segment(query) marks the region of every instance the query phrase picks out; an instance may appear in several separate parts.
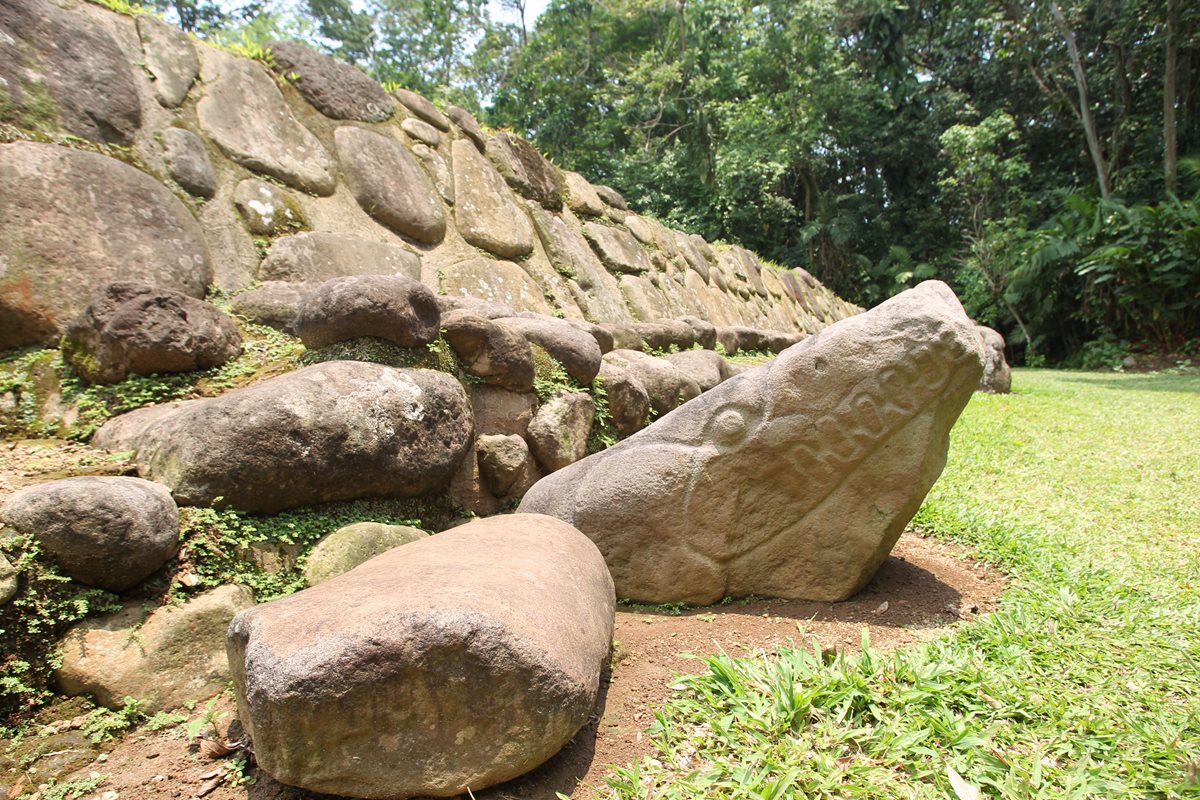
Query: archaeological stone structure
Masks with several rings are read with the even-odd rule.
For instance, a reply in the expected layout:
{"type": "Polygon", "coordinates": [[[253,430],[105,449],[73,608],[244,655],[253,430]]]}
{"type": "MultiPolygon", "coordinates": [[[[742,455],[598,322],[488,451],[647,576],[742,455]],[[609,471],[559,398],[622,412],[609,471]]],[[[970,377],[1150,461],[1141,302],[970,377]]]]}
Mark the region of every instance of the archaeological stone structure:
{"type": "Polygon", "coordinates": [[[639,215],[616,190],[555,166],[519,134],[486,130],[470,113],[379,82],[298,42],[277,42],[260,62],[202,43],[150,14],[123,15],[83,0],[0,0],[0,439],[72,440],[90,474],[41,474],[0,492],[0,641],[36,589],[29,563],[52,564],[66,582],[107,598],[38,657],[55,690],[119,709],[129,694],[155,712],[207,700],[232,679],[241,723],[262,771],[289,786],[359,798],[448,796],[514,779],[552,758],[592,715],[611,646],[615,599],[700,604],[747,595],[833,600],[848,597],[871,579],[945,464],[948,432],[987,367],[986,388],[1008,389],[1002,350],[970,321],[946,285],[928,282],[867,312],[837,297],[810,274],[639,215]],[[299,520],[275,541],[252,536],[278,519],[299,520]],[[243,541],[220,540],[221,531],[237,525],[243,541]]]}

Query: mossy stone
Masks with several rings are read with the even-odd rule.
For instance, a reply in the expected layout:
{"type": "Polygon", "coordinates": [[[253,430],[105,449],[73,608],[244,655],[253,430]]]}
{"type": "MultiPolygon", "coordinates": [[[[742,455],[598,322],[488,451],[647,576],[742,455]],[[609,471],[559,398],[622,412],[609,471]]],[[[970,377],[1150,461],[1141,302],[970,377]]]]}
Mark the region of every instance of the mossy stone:
{"type": "Polygon", "coordinates": [[[393,548],[425,538],[429,535],[420,529],[407,526],[368,522],[362,522],[343,527],[318,542],[310,554],[305,567],[306,582],[310,587],[347,572],[368,560],[393,548]]]}

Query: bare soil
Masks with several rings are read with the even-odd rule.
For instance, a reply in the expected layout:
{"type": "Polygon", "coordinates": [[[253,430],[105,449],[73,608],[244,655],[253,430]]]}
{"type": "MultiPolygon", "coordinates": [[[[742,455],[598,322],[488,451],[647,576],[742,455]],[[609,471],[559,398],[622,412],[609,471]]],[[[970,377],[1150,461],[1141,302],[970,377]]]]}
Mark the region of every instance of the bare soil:
{"type": "MultiPolygon", "coordinates": [[[[481,800],[554,800],[557,792],[581,800],[601,789],[612,765],[629,765],[654,752],[646,728],[654,721],[653,711],[670,696],[675,675],[701,672],[704,666],[693,658],[722,651],[735,656],[773,649],[813,635],[824,649],[857,649],[865,627],[874,648],[891,649],[927,640],[952,625],[993,610],[1004,585],[1003,577],[968,559],[961,549],[911,533],[905,533],[873,581],[858,595],[837,604],[765,599],[670,614],[657,609],[621,608],[617,612],[613,663],[602,679],[601,695],[593,718],[559,754],[537,770],[513,782],[474,795],[481,800]]],[[[254,785],[235,787],[221,775],[230,768],[232,757],[209,758],[176,728],[154,732],[134,731],[93,762],[72,773],[71,779],[107,776],[87,797],[103,800],[162,800],[203,797],[213,800],[310,800],[321,796],[280,785],[252,767],[247,773],[257,778],[254,785]]],[[[59,472],[77,474],[81,471],[120,472],[125,464],[100,462],[90,447],[43,441],[0,445],[0,498],[21,486],[59,472]]],[[[219,708],[228,712],[223,729],[234,716],[231,700],[224,695],[219,708]]],[[[240,732],[236,721],[227,735],[235,740],[240,732]]]]}

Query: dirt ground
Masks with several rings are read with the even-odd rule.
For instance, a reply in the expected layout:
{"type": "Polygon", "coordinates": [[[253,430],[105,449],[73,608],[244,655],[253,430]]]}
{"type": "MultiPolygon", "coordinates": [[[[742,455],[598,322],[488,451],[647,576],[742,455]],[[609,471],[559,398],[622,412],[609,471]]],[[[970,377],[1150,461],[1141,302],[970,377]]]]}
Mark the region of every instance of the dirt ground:
{"type": "MultiPolygon", "coordinates": [[[[636,608],[620,608],[616,617],[614,665],[603,677],[601,695],[593,718],[557,756],[535,771],[511,783],[475,794],[479,800],[554,800],[557,792],[582,800],[602,788],[611,765],[628,765],[654,752],[646,729],[653,721],[653,710],[669,697],[674,676],[701,671],[703,665],[686,654],[707,655],[721,650],[737,656],[801,640],[801,631],[816,638],[825,649],[857,649],[865,627],[875,648],[891,649],[926,640],[948,626],[993,610],[1004,583],[1000,576],[970,561],[955,547],[906,532],[871,584],[850,600],[836,604],[769,600],[687,611],[677,615],[636,608]]],[[[234,787],[221,778],[232,758],[207,758],[175,728],[151,733],[136,730],[98,760],[73,773],[72,779],[106,776],[87,797],[97,800],[164,800],[203,797],[213,800],[308,800],[319,796],[283,786],[251,768],[257,782],[251,786],[234,787]]],[[[8,450],[0,443],[0,499],[20,486],[60,470],[77,475],[81,466],[100,472],[121,472],[121,465],[110,462],[88,465],[95,451],[79,445],[63,449],[42,441],[31,454],[27,442],[8,450]]],[[[232,704],[225,696],[222,708],[232,713],[232,704]]]]}

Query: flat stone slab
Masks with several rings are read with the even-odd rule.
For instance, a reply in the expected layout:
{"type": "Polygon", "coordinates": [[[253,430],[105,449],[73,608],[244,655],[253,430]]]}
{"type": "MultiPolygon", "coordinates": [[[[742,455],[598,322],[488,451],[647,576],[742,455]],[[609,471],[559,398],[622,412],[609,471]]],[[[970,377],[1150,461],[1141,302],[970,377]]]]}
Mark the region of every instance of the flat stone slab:
{"type": "Polygon", "coordinates": [[[446,221],[439,196],[430,178],[406,147],[394,139],[355,126],[342,126],[337,129],[334,137],[339,160],[347,184],[361,207],[380,223],[403,235],[423,243],[436,244],[442,240],[446,231],[446,221]]]}
{"type": "Polygon", "coordinates": [[[615,446],[540,480],[523,499],[519,511],[552,514],[576,526],[598,543],[613,574],[619,595],[650,603],[683,602],[703,605],[728,597],[753,595],[835,601],[851,596],[873,576],[945,465],[949,431],[982,375],[982,345],[951,289],[940,282],[927,282],[790,348],[765,366],[730,379],[615,446]]]}
{"type": "Polygon", "coordinates": [[[532,251],[534,234],[530,220],[502,177],[468,140],[460,139],[452,142],[452,163],[456,198],[455,215],[458,231],[467,242],[501,258],[513,258],[527,255],[532,251]]]}
{"type": "Polygon", "coordinates": [[[384,122],[394,113],[394,104],[378,82],[356,68],[294,41],[274,41],[269,43],[275,70],[288,79],[313,107],[326,116],[336,120],[357,120],[367,122],[384,122]]]}
{"type": "Polygon", "coordinates": [[[651,271],[653,265],[635,238],[627,231],[588,221],[583,227],[583,233],[606,268],[616,273],[639,274],[651,271]]]}
{"type": "Polygon", "coordinates": [[[243,612],[229,626],[228,651],[242,722],[253,741],[258,766],[282,783],[310,790],[364,798],[447,797],[492,786],[525,773],[549,759],[588,721],[598,696],[600,671],[610,652],[614,613],[613,588],[603,560],[591,541],[561,521],[537,515],[506,515],[481,520],[396,548],[320,585],[243,612]]]}
{"type": "Polygon", "coordinates": [[[421,266],[420,256],[398,244],[389,244],[349,234],[326,232],[311,232],[282,237],[274,241],[258,271],[258,279],[264,281],[309,282],[318,283],[338,277],[373,274],[386,275],[402,275],[419,281],[421,266]]]}
{"type": "Polygon", "coordinates": [[[294,188],[321,196],[332,195],[336,184],[336,168],[332,158],[316,137],[295,119],[273,79],[255,62],[245,59],[228,57],[221,60],[219,77],[211,84],[197,104],[196,111],[200,126],[231,158],[249,169],[274,177],[294,188]]]}

